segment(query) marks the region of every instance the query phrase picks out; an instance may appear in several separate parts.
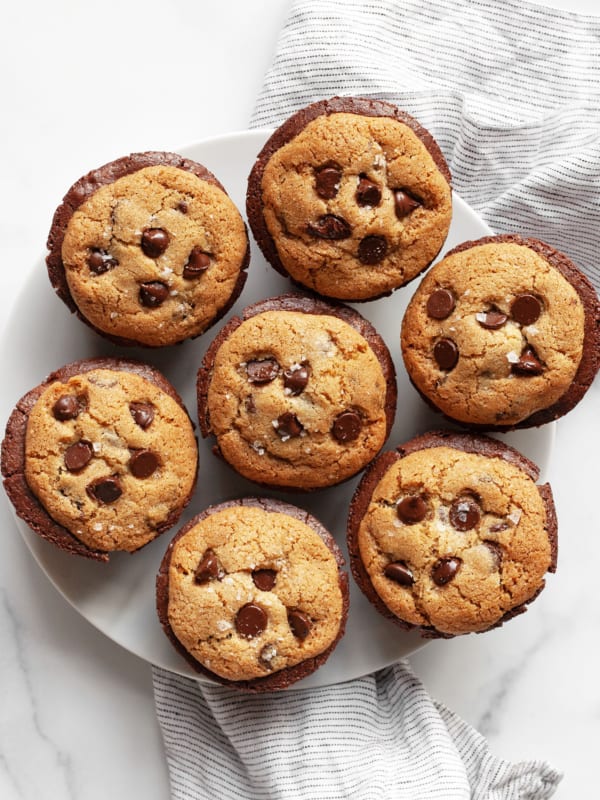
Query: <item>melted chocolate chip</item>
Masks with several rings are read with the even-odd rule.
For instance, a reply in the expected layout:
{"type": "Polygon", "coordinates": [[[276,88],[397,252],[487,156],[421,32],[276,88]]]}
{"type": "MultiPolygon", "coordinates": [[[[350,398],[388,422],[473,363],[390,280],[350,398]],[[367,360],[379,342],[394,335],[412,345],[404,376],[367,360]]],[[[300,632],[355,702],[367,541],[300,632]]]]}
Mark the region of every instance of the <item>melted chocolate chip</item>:
{"type": "Polygon", "coordinates": [[[379,263],[385,258],[388,248],[387,241],[384,236],[372,235],[362,239],[358,247],[358,258],[363,264],[370,265],[374,265],[379,263]]]}
{"type": "Polygon", "coordinates": [[[64,457],[64,462],[67,469],[71,472],[77,472],[84,468],[89,463],[93,456],[93,449],[91,444],[86,441],[82,440],[69,446],[65,452],[64,457]]]}
{"type": "Polygon", "coordinates": [[[344,443],[355,440],[358,437],[362,427],[362,419],[357,411],[348,410],[339,414],[333,423],[332,430],[332,434],[337,441],[344,443]]]}
{"type": "Polygon", "coordinates": [[[454,295],[449,289],[443,288],[439,288],[429,296],[426,307],[428,314],[431,318],[441,320],[445,319],[451,314],[455,307],[455,299],[454,295]]]}
{"type": "Polygon", "coordinates": [[[182,200],[177,204],[176,208],[179,212],[183,214],[187,214],[188,210],[188,204],[186,201],[182,200]]]}
{"type": "Polygon", "coordinates": [[[452,580],[456,575],[460,567],[461,563],[460,559],[453,557],[442,558],[433,566],[431,576],[434,583],[439,586],[443,586],[452,580]]]}
{"type": "Polygon", "coordinates": [[[502,327],[506,323],[508,316],[499,310],[495,309],[484,312],[480,312],[476,314],[476,318],[481,326],[487,329],[496,330],[502,327]]]}
{"type": "Polygon", "coordinates": [[[483,543],[489,550],[492,556],[494,563],[495,569],[500,569],[502,564],[503,554],[502,547],[496,542],[489,540],[485,540],[483,543]]]}
{"type": "Polygon", "coordinates": [[[542,310],[542,306],[541,301],[534,295],[527,292],[516,297],[511,304],[511,314],[513,319],[518,323],[522,325],[532,325],[539,317],[542,310]]]}
{"type": "Polygon", "coordinates": [[[155,411],[154,406],[148,403],[136,402],[129,403],[130,412],[136,424],[144,430],[149,427],[153,420],[155,415],[155,411]]]}
{"type": "Polygon", "coordinates": [[[155,453],[146,449],[135,451],[131,456],[129,463],[129,468],[134,477],[140,479],[144,479],[150,477],[155,472],[159,465],[159,458],[155,453]]]}
{"type": "Polygon", "coordinates": [[[284,388],[286,389],[288,394],[295,396],[301,394],[308,384],[309,376],[309,370],[307,366],[303,365],[294,365],[285,371],[283,375],[284,388]]]}
{"type": "Polygon", "coordinates": [[[537,357],[532,347],[526,347],[519,359],[519,361],[511,365],[511,371],[515,374],[525,376],[534,376],[539,375],[544,371],[544,367],[542,363],[537,357]]]}
{"type": "Polygon", "coordinates": [[[453,369],[458,361],[459,353],[458,348],[454,341],[448,338],[442,338],[434,345],[433,354],[435,359],[441,370],[449,371],[453,369]]]}
{"type": "Polygon", "coordinates": [[[412,571],[408,568],[404,562],[394,562],[389,564],[385,567],[384,574],[386,577],[400,585],[408,587],[414,585],[414,577],[412,571]]]}
{"type": "Polygon", "coordinates": [[[316,222],[307,224],[307,231],[310,235],[327,240],[341,240],[351,237],[351,230],[350,226],[343,218],[330,214],[320,217],[316,222]]]}
{"type": "Polygon", "coordinates": [[[109,504],[116,501],[122,494],[122,489],[118,480],[112,477],[98,479],[86,487],[87,492],[90,497],[104,504],[109,504]]]}
{"type": "Polygon", "coordinates": [[[275,570],[269,569],[257,569],[252,572],[252,578],[256,587],[262,591],[271,591],[275,585],[277,574],[275,570]]]}
{"type": "Polygon", "coordinates": [[[224,572],[213,550],[209,548],[205,552],[194,573],[194,582],[201,585],[213,580],[220,579],[224,572]]]}
{"type": "Polygon", "coordinates": [[[77,397],[73,395],[63,395],[54,403],[52,411],[55,418],[60,421],[65,421],[76,418],[78,416],[82,409],[77,397]]]}
{"type": "Polygon", "coordinates": [[[288,613],[288,622],[291,630],[295,637],[303,641],[309,634],[312,627],[312,624],[308,616],[299,610],[290,610],[288,613]]]}
{"type": "Polygon", "coordinates": [[[183,279],[192,280],[199,277],[208,269],[211,260],[209,255],[199,247],[194,247],[191,251],[183,270],[183,279]]]}
{"type": "Polygon", "coordinates": [[[280,370],[280,366],[275,358],[270,357],[259,360],[254,360],[247,362],[246,367],[247,378],[250,383],[259,385],[266,384],[274,380],[278,375],[280,370]]]}
{"type": "Polygon", "coordinates": [[[279,436],[283,438],[294,438],[299,436],[303,429],[302,425],[294,414],[290,412],[286,412],[278,417],[277,421],[276,430],[279,436]]]}
{"type": "Polygon", "coordinates": [[[105,250],[97,248],[92,248],[87,259],[87,264],[89,269],[93,274],[98,275],[103,274],[117,266],[119,262],[105,250]]]}
{"type": "Polygon", "coordinates": [[[422,496],[414,495],[410,495],[403,498],[397,506],[397,515],[401,521],[407,524],[415,524],[421,521],[426,517],[428,508],[426,503],[422,496]]]}
{"type": "Polygon", "coordinates": [[[268,618],[266,613],[262,607],[253,603],[248,603],[241,607],[236,615],[235,624],[236,629],[240,636],[247,638],[253,638],[261,633],[266,629],[268,622],[268,618]]]}
{"type": "Polygon", "coordinates": [[[141,249],[146,256],[153,259],[157,258],[165,252],[169,244],[170,238],[168,233],[164,229],[158,228],[149,228],[142,231],[141,245],[141,249]]]}
{"type": "Polygon", "coordinates": [[[141,283],[139,294],[139,299],[141,304],[149,308],[154,308],[160,306],[167,298],[169,294],[169,289],[167,285],[158,281],[154,281],[150,282],[141,283]]]}
{"type": "Polygon", "coordinates": [[[405,190],[398,189],[393,192],[394,196],[395,212],[397,218],[402,220],[422,204],[420,202],[405,190]]]}
{"type": "Polygon", "coordinates": [[[335,197],[339,191],[339,187],[342,176],[341,168],[334,165],[327,165],[315,171],[315,189],[317,194],[324,199],[331,199],[335,197]]]}
{"type": "Polygon", "coordinates": [[[481,510],[478,504],[472,498],[459,498],[452,505],[449,512],[449,518],[452,525],[455,529],[463,532],[475,528],[479,523],[481,516],[481,510]]]}
{"type": "Polygon", "coordinates": [[[365,176],[361,174],[356,193],[356,201],[358,205],[363,206],[375,207],[379,205],[382,196],[380,188],[375,183],[365,176]]]}

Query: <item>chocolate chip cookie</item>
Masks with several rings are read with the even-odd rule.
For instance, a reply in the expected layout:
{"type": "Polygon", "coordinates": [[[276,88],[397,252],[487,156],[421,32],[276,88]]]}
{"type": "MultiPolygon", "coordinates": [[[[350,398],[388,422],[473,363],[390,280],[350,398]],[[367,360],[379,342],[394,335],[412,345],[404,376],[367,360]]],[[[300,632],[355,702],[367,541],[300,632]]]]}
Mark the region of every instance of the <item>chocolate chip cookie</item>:
{"type": "Polygon", "coordinates": [[[228,685],[254,692],[282,689],[315,671],[330,655],[343,634],[348,610],[348,582],[341,553],[331,536],[315,518],[297,507],[271,499],[246,498],[209,507],[183,527],[170,544],[161,565],[157,581],[157,607],[160,620],[167,635],[176,648],[196,670],[228,685]]]}
{"type": "Polygon", "coordinates": [[[156,347],[173,344],[200,334],[226,313],[242,290],[250,257],[246,227],[238,211],[217,179],[204,166],[173,153],[149,152],[132,154],[90,172],[71,187],[55,214],[48,239],[48,271],[52,285],[68,307],[95,330],[115,342],[156,347]]]}
{"type": "Polygon", "coordinates": [[[241,317],[232,318],[209,347],[198,375],[198,407],[202,435],[215,435],[219,454],[243,476],[262,485],[307,490],[334,485],[356,474],[381,450],[393,422],[396,402],[395,370],[387,347],[370,323],[354,310],[301,295],[285,295],[257,303],[245,309],[241,317]]]}
{"type": "Polygon", "coordinates": [[[402,352],[406,369],[414,385],[432,405],[457,422],[487,429],[503,430],[536,426],[558,418],[573,408],[585,394],[600,366],[600,303],[589,281],[564,254],[537,240],[513,235],[500,235],[467,242],[454,249],[428,272],[409,303],[402,324],[402,352]]]}
{"type": "Polygon", "coordinates": [[[513,448],[483,436],[432,431],[376,458],[361,480],[351,503],[348,526],[348,545],[353,575],[366,596],[382,614],[406,629],[416,628],[428,637],[447,637],[488,630],[524,611],[545,585],[544,574],[556,571],[557,545],[557,525],[550,485],[535,485],[539,474],[537,467],[513,448]]]}
{"type": "Polygon", "coordinates": [[[291,116],[268,140],[250,173],[247,196],[247,217],[259,247],[273,267],[297,283],[330,298],[360,301],[384,296],[413,279],[433,261],[445,241],[451,221],[452,207],[449,169],[433,137],[414,119],[390,104],[376,100],[338,97],[313,104],[291,116]]]}
{"type": "Polygon", "coordinates": [[[67,552],[106,562],[111,551],[136,551],[177,522],[195,487],[198,459],[192,424],[177,392],[157,370],[142,363],[108,358],[100,358],[70,363],[55,372],[20,400],[9,419],[2,447],[2,471],[5,489],[18,514],[36,533],[67,552]]]}

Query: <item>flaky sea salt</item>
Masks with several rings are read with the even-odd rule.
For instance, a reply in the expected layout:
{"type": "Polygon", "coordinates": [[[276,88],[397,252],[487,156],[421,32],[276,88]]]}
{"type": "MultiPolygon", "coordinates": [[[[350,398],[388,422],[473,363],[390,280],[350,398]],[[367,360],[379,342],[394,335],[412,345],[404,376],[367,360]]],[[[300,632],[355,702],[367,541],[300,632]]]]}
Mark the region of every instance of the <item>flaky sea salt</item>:
{"type": "Polygon", "coordinates": [[[217,629],[221,632],[223,632],[232,628],[232,624],[228,621],[226,620],[218,620],[216,624],[217,629]]]}
{"type": "Polygon", "coordinates": [[[507,517],[515,526],[519,523],[522,513],[520,509],[513,509],[507,516],[507,517]]]}
{"type": "Polygon", "coordinates": [[[509,351],[506,355],[506,357],[509,363],[513,364],[519,362],[519,355],[514,351],[509,351]]]}

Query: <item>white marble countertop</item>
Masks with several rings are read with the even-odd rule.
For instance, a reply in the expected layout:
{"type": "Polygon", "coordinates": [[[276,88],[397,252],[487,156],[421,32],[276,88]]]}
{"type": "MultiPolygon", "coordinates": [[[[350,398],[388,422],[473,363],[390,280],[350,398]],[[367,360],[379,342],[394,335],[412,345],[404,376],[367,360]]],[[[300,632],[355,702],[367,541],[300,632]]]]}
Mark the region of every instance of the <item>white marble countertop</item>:
{"type": "MultiPolygon", "coordinates": [[[[218,4],[188,0],[85,3],[34,0],[5,9],[0,34],[2,148],[0,236],[3,299],[0,322],[4,329],[11,303],[43,251],[51,214],[69,184],[90,168],[132,151],[174,148],[213,135],[245,129],[289,4],[284,0],[231,0],[218,4]]],[[[412,657],[412,665],[434,695],[488,736],[493,751],[510,759],[542,758],[566,773],[556,798],[597,798],[596,760],[600,733],[600,662],[598,589],[600,556],[600,524],[597,512],[600,386],[598,379],[576,411],[558,423],[555,452],[548,477],[553,486],[560,524],[560,567],[549,588],[527,613],[496,632],[430,644],[412,657]]],[[[0,497],[0,797],[4,800],[125,800],[133,796],[154,800],[169,798],[167,769],[153,704],[150,667],[98,633],[64,601],[37,566],[16,530],[5,496],[0,497]]],[[[552,0],[551,5],[592,13],[593,0],[552,0]]],[[[3,424],[15,399],[0,394],[3,424]]]]}

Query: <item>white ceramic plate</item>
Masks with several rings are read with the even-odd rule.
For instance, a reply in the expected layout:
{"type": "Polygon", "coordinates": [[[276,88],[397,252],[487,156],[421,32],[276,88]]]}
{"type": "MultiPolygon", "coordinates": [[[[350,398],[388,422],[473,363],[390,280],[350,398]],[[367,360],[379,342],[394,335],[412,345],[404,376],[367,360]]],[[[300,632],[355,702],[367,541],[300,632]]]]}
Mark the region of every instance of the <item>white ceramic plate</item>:
{"type": "MultiPolygon", "coordinates": [[[[39,383],[51,371],[73,360],[100,355],[136,357],[158,367],[178,389],[194,419],[196,415],[195,376],[203,354],[218,329],[212,329],[199,339],[159,351],[117,347],[106,342],[69,313],[50,287],[42,260],[17,299],[1,346],[3,370],[2,401],[8,411],[25,392],[39,383]]],[[[157,570],[172,533],[168,532],[135,555],[116,554],[107,566],[64,554],[32,533],[20,520],[16,522],[35,559],[58,590],[80,614],[112,640],[146,661],[203,681],[175,651],[163,633],[155,612],[154,586],[157,570]]],[[[325,685],[345,681],[388,665],[419,648],[424,642],[418,635],[405,633],[379,615],[352,583],[348,631],[327,663],[317,672],[295,686],[300,687],[325,685]]],[[[377,327],[389,346],[398,372],[399,394],[396,422],[388,442],[390,448],[441,423],[441,418],[431,412],[409,383],[400,356],[399,331],[404,308],[419,280],[388,298],[355,306],[377,327]]],[[[270,132],[262,130],[236,133],[200,142],[178,152],[207,166],[221,181],[240,210],[245,210],[246,180],[255,159],[270,132]]],[[[210,504],[227,499],[260,493],[258,487],[241,478],[210,452],[210,443],[201,440],[199,484],[182,523],[210,504]]],[[[344,550],[346,511],[358,478],[343,485],[307,495],[262,492],[305,507],[330,529],[344,550]]],[[[267,264],[258,249],[253,246],[247,285],[230,315],[252,302],[290,290],[290,284],[267,264]]],[[[545,470],[553,444],[554,424],[543,428],[503,436],[545,470]]],[[[444,251],[461,242],[491,233],[481,219],[455,194],[454,217],[444,251]]]]}

